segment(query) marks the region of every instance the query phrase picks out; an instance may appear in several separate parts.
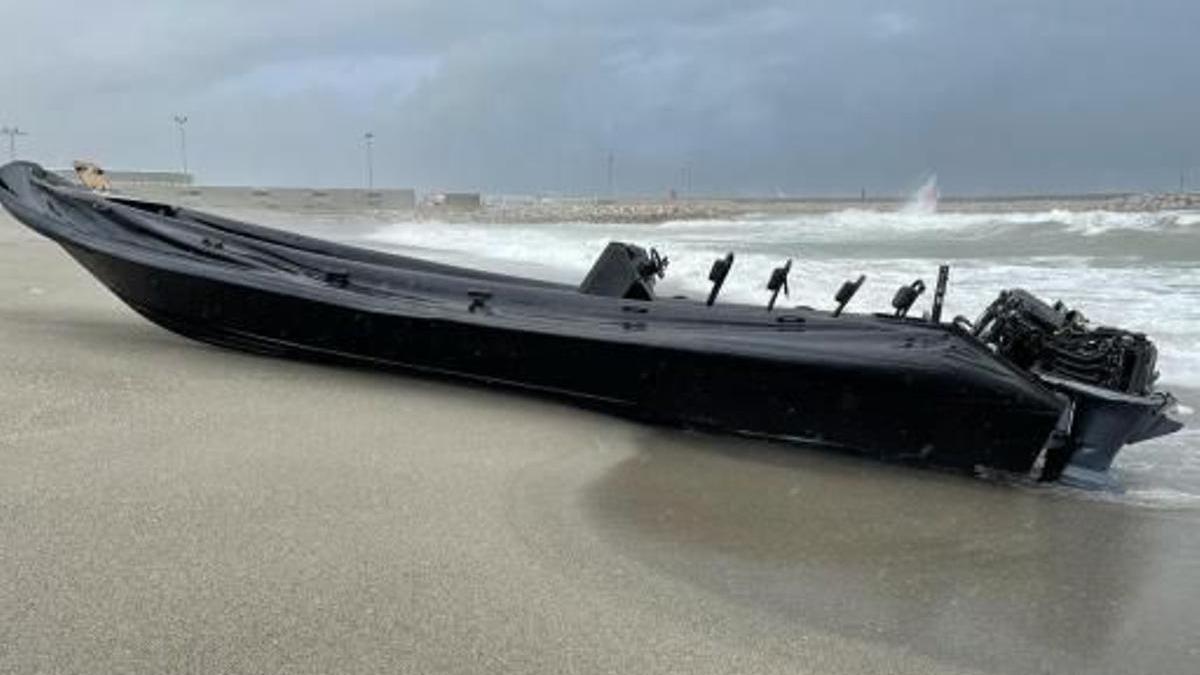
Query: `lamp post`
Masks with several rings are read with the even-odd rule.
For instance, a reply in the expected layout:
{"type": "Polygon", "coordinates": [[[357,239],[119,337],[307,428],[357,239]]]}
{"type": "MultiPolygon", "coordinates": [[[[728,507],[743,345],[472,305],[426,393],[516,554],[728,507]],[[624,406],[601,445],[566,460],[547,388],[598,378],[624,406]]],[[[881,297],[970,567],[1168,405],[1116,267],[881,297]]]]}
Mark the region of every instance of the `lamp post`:
{"type": "Polygon", "coordinates": [[[5,126],[0,129],[0,135],[8,136],[9,156],[10,161],[16,160],[16,136],[27,136],[28,133],[15,126],[11,127],[5,126]]]}
{"type": "Polygon", "coordinates": [[[679,175],[679,186],[683,194],[690,196],[692,189],[692,167],[690,163],[686,163],[680,168],[679,175]]]}
{"type": "Polygon", "coordinates": [[[373,132],[366,132],[363,137],[364,140],[368,190],[373,190],[373,143],[375,136],[373,132]]]}
{"type": "Polygon", "coordinates": [[[176,115],[173,118],[178,128],[179,133],[180,153],[182,169],[182,173],[186,176],[188,173],[186,126],[189,120],[188,116],[176,115]]]}
{"type": "Polygon", "coordinates": [[[606,159],[606,178],[608,197],[611,199],[615,197],[615,156],[614,152],[610,150],[607,154],[606,159]]]}

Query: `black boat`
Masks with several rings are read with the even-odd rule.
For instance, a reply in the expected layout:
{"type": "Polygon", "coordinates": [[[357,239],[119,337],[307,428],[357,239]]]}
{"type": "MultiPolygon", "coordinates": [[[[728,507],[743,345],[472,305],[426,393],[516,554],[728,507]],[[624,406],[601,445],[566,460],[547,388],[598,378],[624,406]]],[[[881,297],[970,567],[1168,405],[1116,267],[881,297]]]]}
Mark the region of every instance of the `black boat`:
{"type": "Polygon", "coordinates": [[[788,264],[770,273],[768,307],[719,303],[720,286],[734,261],[731,254],[713,264],[708,302],[655,297],[654,286],[667,264],[656,252],[617,242],[610,244],[579,287],[477,271],[337,244],[160,203],[95,194],[27,162],[0,167],[0,201],[17,219],[58,243],[116,295],[145,318],[185,336],[242,350],[428,372],[537,390],[667,424],[803,441],[889,459],[971,469],[986,467],[1102,486],[1113,457],[1123,445],[1173,432],[1182,426],[1166,415],[1175,399],[1154,389],[1156,349],[1143,335],[1112,328],[1091,328],[1078,312],[1047,304],[1020,290],[1004,291],[977,322],[940,320],[947,275],[942,268],[929,317],[907,316],[926,286],[919,281],[898,291],[891,311],[881,314],[842,313],[863,279],[843,285],[834,312],[774,304],[787,285],[788,264]]]}

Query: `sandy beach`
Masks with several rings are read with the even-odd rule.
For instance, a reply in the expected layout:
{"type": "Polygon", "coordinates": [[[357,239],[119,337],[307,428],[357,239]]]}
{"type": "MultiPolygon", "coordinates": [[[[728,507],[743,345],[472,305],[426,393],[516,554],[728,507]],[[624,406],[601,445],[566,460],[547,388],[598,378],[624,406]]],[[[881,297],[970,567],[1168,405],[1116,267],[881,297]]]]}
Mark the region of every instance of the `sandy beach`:
{"type": "Polygon", "coordinates": [[[1188,506],[1150,508],[1067,490],[1013,485],[871,463],[798,448],[653,428],[541,399],[447,382],[256,357],[190,342],[149,324],[122,305],[54,245],[0,217],[0,672],[677,673],[1196,673],[1200,652],[1200,511],[1188,506]]]}

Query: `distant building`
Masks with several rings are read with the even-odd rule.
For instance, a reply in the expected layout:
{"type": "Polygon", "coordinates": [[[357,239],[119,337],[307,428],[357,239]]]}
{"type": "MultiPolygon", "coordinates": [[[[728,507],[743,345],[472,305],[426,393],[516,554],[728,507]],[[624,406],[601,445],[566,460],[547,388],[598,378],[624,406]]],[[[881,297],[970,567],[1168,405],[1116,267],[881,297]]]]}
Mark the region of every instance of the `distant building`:
{"type": "MultiPolygon", "coordinates": [[[[53,172],[71,181],[98,191],[113,192],[150,200],[203,208],[256,208],[326,212],[334,212],[363,209],[410,211],[416,207],[416,194],[413,189],[395,188],[381,188],[366,190],[355,188],[305,188],[218,186],[195,185],[193,175],[188,173],[153,171],[107,171],[91,162],[78,161],[73,169],[60,169],[53,172]]],[[[477,193],[464,201],[456,194],[453,199],[454,204],[466,203],[453,208],[479,208],[480,199],[477,193]]]]}
{"type": "Polygon", "coordinates": [[[450,192],[444,193],[435,193],[429,196],[428,202],[429,206],[468,211],[478,210],[482,208],[482,198],[480,193],[450,192]]]}
{"type": "Polygon", "coordinates": [[[194,182],[194,177],[191,173],[144,171],[108,171],[107,175],[113,184],[119,186],[191,186],[194,182]]]}
{"type": "MultiPolygon", "coordinates": [[[[184,187],[191,186],[194,182],[194,176],[188,173],[160,171],[116,170],[103,170],[103,174],[107,178],[113,189],[145,187],[184,187]]],[[[52,172],[70,180],[74,180],[78,178],[75,168],[69,169],[56,169],[52,172]]]]}

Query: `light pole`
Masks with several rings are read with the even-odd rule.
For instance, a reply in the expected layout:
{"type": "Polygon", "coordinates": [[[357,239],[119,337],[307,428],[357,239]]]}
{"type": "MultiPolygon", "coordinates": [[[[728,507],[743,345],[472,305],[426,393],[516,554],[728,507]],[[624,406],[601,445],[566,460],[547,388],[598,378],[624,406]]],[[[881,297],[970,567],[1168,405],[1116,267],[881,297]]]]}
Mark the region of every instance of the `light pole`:
{"type": "Polygon", "coordinates": [[[365,146],[365,152],[367,176],[367,184],[368,190],[373,190],[373,141],[375,137],[374,132],[366,132],[363,137],[365,146]]]}
{"type": "Polygon", "coordinates": [[[615,157],[614,152],[610,150],[606,157],[606,177],[608,197],[611,199],[615,197],[615,177],[614,173],[615,157]]]}
{"type": "Polygon", "coordinates": [[[186,176],[188,172],[186,130],[185,126],[189,120],[188,116],[175,115],[173,119],[178,128],[179,134],[180,152],[182,168],[182,173],[186,176]]]}
{"type": "Polygon", "coordinates": [[[27,136],[28,133],[15,126],[11,127],[5,126],[0,129],[0,135],[8,136],[9,156],[10,161],[16,160],[16,146],[15,142],[17,136],[27,136]]]}
{"type": "Polygon", "coordinates": [[[682,193],[690,196],[692,189],[692,168],[690,163],[686,163],[679,169],[679,186],[682,193]]]}

